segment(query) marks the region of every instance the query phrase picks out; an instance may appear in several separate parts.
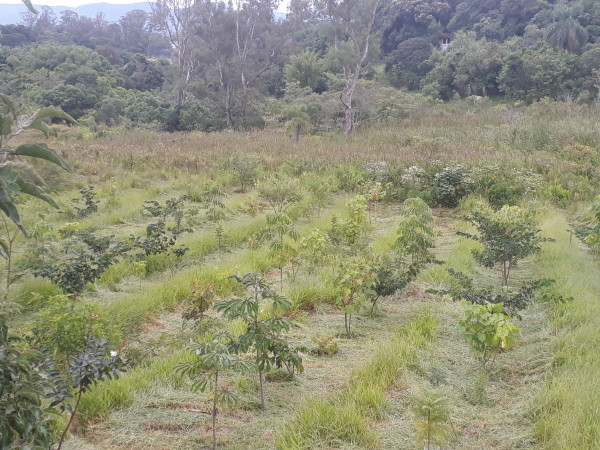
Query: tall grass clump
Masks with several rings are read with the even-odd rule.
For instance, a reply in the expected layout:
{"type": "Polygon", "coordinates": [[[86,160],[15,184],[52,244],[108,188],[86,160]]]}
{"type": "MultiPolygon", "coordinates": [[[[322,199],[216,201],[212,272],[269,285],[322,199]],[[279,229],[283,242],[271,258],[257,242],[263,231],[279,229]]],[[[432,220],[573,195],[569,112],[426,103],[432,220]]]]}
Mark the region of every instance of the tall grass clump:
{"type": "Polygon", "coordinates": [[[181,387],[186,383],[185,378],[175,372],[175,365],[185,361],[191,360],[193,355],[186,351],[182,351],[174,354],[165,359],[160,359],[152,362],[146,366],[124,374],[120,377],[97,385],[82,396],[78,412],[78,418],[83,424],[106,416],[113,410],[129,406],[133,403],[135,395],[157,385],[166,383],[174,387],[181,387]]]}
{"type": "Polygon", "coordinates": [[[378,444],[378,435],[370,428],[370,421],[378,418],[386,403],[385,391],[399,379],[407,368],[416,363],[416,349],[424,347],[435,338],[439,320],[429,310],[425,310],[415,319],[399,328],[390,340],[378,348],[372,360],[364,366],[352,372],[349,383],[339,395],[329,400],[310,400],[289,424],[281,431],[275,445],[279,449],[338,448],[350,445],[356,445],[366,448],[375,448],[378,444]]]}
{"type": "Polygon", "coordinates": [[[599,411],[600,397],[600,359],[597,354],[600,347],[600,303],[597,296],[600,291],[600,268],[592,256],[570,239],[565,218],[555,213],[543,224],[543,230],[557,241],[543,246],[540,258],[540,275],[555,279],[549,293],[556,298],[572,298],[572,300],[554,305],[554,324],[558,329],[558,337],[554,346],[554,365],[544,387],[537,398],[537,413],[536,436],[545,448],[583,449],[600,448],[600,415],[599,411]]]}

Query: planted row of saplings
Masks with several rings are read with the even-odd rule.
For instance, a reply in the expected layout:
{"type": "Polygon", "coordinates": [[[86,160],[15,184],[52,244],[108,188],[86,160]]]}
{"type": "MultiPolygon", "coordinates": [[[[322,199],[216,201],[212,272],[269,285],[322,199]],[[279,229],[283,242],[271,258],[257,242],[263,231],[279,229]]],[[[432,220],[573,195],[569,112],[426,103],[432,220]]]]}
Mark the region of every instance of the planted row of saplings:
{"type": "MultiPolygon", "coordinates": [[[[350,316],[359,311],[359,305],[365,306],[365,300],[372,299],[368,309],[372,310],[379,295],[386,295],[382,285],[390,282],[406,284],[406,273],[395,273],[396,277],[390,277],[388,272],[394,271],[392,267],[379,267],[385,270],[386,277],[379,281],[377,273],[373,272],[374,266],[368,266],[354,262],[354,267],[364,271],[348,278],[349,264],[341,264],[334,270],[329,282],[329,289],[333,292],[341,311],[344,315],[347,333],[350,333],[350,316]],[[372,282],[365,282],[365,276],[372,278],[372,282]]],[[[324,239],[318,239],[323,245],[318,247],[323,263],[331,260],[326,250],[338,255],[344,246],[349,253],[359,245],[363,245],[358,235],[364,235],[368,226],[368,214],[364,197],[356,197],[347,203],[348,215],[340,219],[335,218],[328,233],[318,235],[324,239]]],[[[397,244],[412,261],[408,265],[424,264],[430,257],[428,250],[434,243],[430,240],[419,255],[415,246],[403,246],[413,239],[406,234],[407,230],[415,231],[414,216],[417,211],[425,214],[429,237],[433,239],[434,231],[429,226],[434,221],[429,208],[419,200],[415,200],[412,205],[408,202],[398,231],[399,235],[397,244]]],[[[206,314],[214,300],[217,288],[214,282],[206,284],[198,281],[192,284],[192,291],[183,314],[184,320],[194,322],[196,327],[206,330],[206,314]]],[[[273,344],[269,346],[269,353],[260,354],[261,361],[267,361],[267,356],[277,366],[286,366],[291,373],[301,368],[301,359],[298,353],[286,344],[279,348],[273,344]],[[278,351],[285,351],[286,357],[281,356],[278,351]]],[[[299,250],[296,256],[306,260],[309,272],[317,265],[314,241],[319,229],[313,229],[309,235],[300,240],[299,250]]],[[[239,349],[240,344],[238,339],[244,342],[249,338],[235,337],[228,333],[211,330],[202,337],[203,341],[209,340],[222,351],[224,346],[239,349]],[[216,338],[220,343],[213,342],[216,338]]],[[[245,312],[228,310],[228,318],[246,317],[249,313],[248,308],[259,308],[248,304],[252,297],[234,301],[234,306],[245,308],[245,312]]],[[[277,309],[281,311],[293,306],[290,301],[277,294],[277,309]]],[[[275,325],[286,324],[286,332],[289,324],[284,317],[267,314],[267,321],[274,319],[275,325]]],[[[249,273],[243,277],[233,277],[239,280],[259,280],[264,283],[263,277],[255,273],[249,273]]],[[[263,287],[259,297],[273,295],[274,291],[263,287]]],[[[275,257],[279,247],[273,245],[270,256],[275,257]]],[[[111,395],[102,387],[100,396],[104,398],[111,395]]],[[[83,403],[93,409],[93,401],[87,400],[83,403]]],[[[259,372],[270,366],[258,364],[259,372]]],[[[248,350],[247,342],[240,348],[248,350]]],[[[108,402],[115,406],[119,406],[118,402],[108,402]]],[[[392,287],[388,286],[384,288],[391,292],[392,287]]],[[[90,418],[85,410],[83,416],[90,418]]],[[[208,385],[197,385],[205,389],[208,385]]],[[[244,365],[234,364],[243,369],[244,365]]],[[[254,322],[255,328],[259,324],[254,322]]],[[[248,331],[252,335],[257,333],[248,331]]],[[[328,346],[329,342],[322,344],[328,346]]]]}
{"type": "MultiPolygon", "coordinates": [[[[526,257],[539,252],[543,242],[553,240],[539,236],[541,231],[536,225],[531,215],[522,208],[505,206],[496,212],[485,205],[477,205],[467,218],[476,230],[474,234],[459,232],[459,235],[478,242],[482,247],[473,251],[474,260],[487,268],[497,270],[501,288],[490,287],[484,288],[476,287],[473,279],[464,273],[448,268],[452,280],[450,289],[429,291],[436,293],[448,294],[454,300],[462,301],[463,312],[456,326],[469,346],[478,366],[478,374],[475,381],[478,396],[485,396],[486,384],[490,374],[495,370],[499,355],[511,349],[521,331],[514,322],[521,319],[520,311],[537,298],[560,301],[564,299],[551,297],[547,288],[554,283],[551,279],[538,279],[513,288],[510,282],[513,269],[526,257]]],[[[417,430],[420,445],[444,447],[451,435],[449,428],[450,414],[446,395],[442,388],[428,389],[424,397],[429,415],[422,430],[428,430],[425,435],[417,430]]]]}
{"type": "MultiPolygon", "coordinates": [[[[106,320],[106,318],[116,319],[112,315],[95,307],[91,302],[74,302],[72,298],[66,295],[58,295],[47,300],[47,308],[35,314],[31,326],[36,345],[42,347],[52,353],[52,359],[56,360],[62,370],[54,372],[59,380],[69,380],[71,373],[77,372],[77,364],[88,349],[81,346],[101,339],[102,345],[97,351],[106,350],[106,346],[111,345],[116,348],[122,327],[118,320],[106,320]]],[[[248,251],[252,254],[256,252],[256,261],[262,264],[259,268],[267,269],[272,266],[269,255],[262,251],[248,251]]],[[[76,399],[74,407],[67,403],[68,409],[72,407],[69,425],[77,411],[77,407],[81,404],[81,394],[89,390],[89,383],[75,394],[76,399]]],[[[95,379],[90,373],[86,373],[87,380],[94,383],[103,379],[101,370],[95,379]]],[[[115,363],[124,361],[119,350],[111,350],[110,358],[114,359],[118,354],[119,358],[115,363]]],[[[106,359],[97,354],[98,365],[104,365],[109,364],[106,359]]],[[[120,364],[112,373],[114,377],[122,367],[120,364]]],[[[214,279],[220,278],[217,273],[213,273],[214,279]]],[[[64,400],[68,398],[68,392],[64,392],[64,400]]],[[[184,290],[189,289],[184,284],[184,290]]],[[[93,366],[89,370],[95,370],[93,366]]]]}

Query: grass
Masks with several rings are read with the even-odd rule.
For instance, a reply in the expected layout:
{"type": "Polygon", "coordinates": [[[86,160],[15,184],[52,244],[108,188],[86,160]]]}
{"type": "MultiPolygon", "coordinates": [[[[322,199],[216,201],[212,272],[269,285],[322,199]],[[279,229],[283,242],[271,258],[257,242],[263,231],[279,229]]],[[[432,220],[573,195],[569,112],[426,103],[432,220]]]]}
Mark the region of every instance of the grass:
{"type": "Polygon", "coordinates": [[[371,427],[371,421],[379,416],[386,403],[385,391],[399,379],[408,366],[415,363],[417,349],[422,348],[434,339],[437,320],[428,310],[422,316],[399,328],[392,339],[378,348],[371,361],[351,374],[349,384],[340,394],[329,400],[311,400],[306,404],[292,421],[283,428],[275,446],[280,449],[330,448],[334,447],[359,446],[372,449],[378,445],[378,436],[371,427]]]}
{"type": "Polygon", "coordinates": [[[545,448],[567,449],[584,448],[600,448],[600,377],[600,359],[597,352],[600,347],[600,303],[597,296],[600,291],[600,270],[597,262],[577,240],[570,241],[567,223],[562,215],[554,214],[544,222],[543,230],[557,242],[544,245],[540,260],[540,275],[555,279],[556,283],[551,287],[549,293],[555,296],[572,297],[572,301],[554,306],[554,323],[558,339],[553,347],[554,363],[546,384],[537,399],[537,413],[536,436],[545,448]]]}
{"type": "MultiPolygon", "coordinates": [[[[101,315],[115,322],[143,361],[119,380],[99,384],[81,401],[80,424],[88,423],[88,434],[73,437],[70,448],[134,447],[139,448],[198,448],[208,445],[209,419],[196,411],[206,407],[206,398],[189,390],[189,382],[174,374],[173,366],[191,356],[182,348],[197,335],[181,328],[179,304],[189,293],[190,281],[215,283],[222,296],[231,295],[239,286],[226,278],[237,271],[261,271],[274,280],[273,266],[264,245],[255,250],[245,249],[245,242],[264,228],[264,210],[254,202],[256,217],[246,213],[256,191],[241,194],[229,157],[247,154],[259,161],[259,179],[271,170],[300,178],[311,194],[289,210],[301,233],[313,227],[328,228],[332,214],[344,216],[343,201],[336,189],[351,191],[367,173],[366,163],[383,162],[390,180],[400,186],[401,169],[417,163],[432,174],[451,160],[468,164],[497,164],[504,173],[525,167],[546,175],[546,182],[589,198],[596,185],[585,176],[577,174],[563,149],[575,143],[600,147],[599,109],[562,104],[534,105],[516,110],[498,104],[467,109],[464,105],[426,105],[411,113],[411,117],[385,126],[363,127],[349,139],[337,134],[303,137],[299,147],[291,147],[285,134],[273,131],[254,133],[164,133],[132,131],[87,141],[57,142],[54,146],[71,160],[78,174],[56,195],[66,213],[47,211],[44,219],[58,225],[75,221],[121,237],[143,233],[151,218],[141,216],[143,200],[154,198],[163,201],[186,192],[198,200],[205,185],[216,184],[229,193],[224,224],[230,251],[219,251],[212,224],[203,219],[195,221],[196,233],[183,235],[178,241],[191,249],[173,265],[163,257],[150,258],[146,276],[140,276],[140,268],[125,260],[109,269],[86,298],[101,305],[101,315]],[[75,219],[71,205],[79,187],[97,185],[100,212],[85,219],[75,219]],[[106,203],[112,186],[118,194],[110,209],[106,203]],[[324,198],[334,199],[333,206],[324,204],[324,198]]],[[[446,287],[452,280],[446,267],[471,274],[477,283],[497,284],[497,275],[474,265],[471,252],[478,244],[455,235],[466,226],[455,211],[436,210],[436,228],[441,231],[435,253],[446,263],[428,268],[403,292],[381,301],[381,310],[372,316],[356,315],[355,338],[346,341],[337,335],[343,327],[331,288],[324,279],[301,266],[298,279],[285,279],[284,292],[297,307],[292,313],[302,327],[291,331],[293,345],[312,347],[311,336],[328,335],[341,351],[334,356],[304,355],[306,371],[292,380],[274,380],[267,383],[268,409],[258,411],[255,383],[243,388],[239,405],[225,410],[219,420],[219,446],[232,449],[285,448],[411,448],[415,442],[412,422],[406,413],[408,396],[426,383],[429,367],[439,367],[447,376],[455,435],[447,445],[451,448],[600,448],[597,400],[600,396],[597,353],[600,342],[598,305],[594,296],[600,289],[600,270],[585,249],[569,243],[563,218],[548,219],[543,228],[559,241],[545,245],[540,259],[524,261],[515,274],[516,283],[535,274],[558,279],[549,293],[575,299],[563,305],[535,305],[523,312],[523,333],[514,349],[499,357],[498,370],[492,374],[483,399],[474,399],[473,378],[476,364],[456,326],[461,305],[423,292],[425,287],[446,287]],[[398,328],[424,302],[429,311],[398,328]],[[427,344],[439,334],[436,345],[427,344]],[[554,317],[548,326],[548,310],[554,317]]],[[[396,241],[397,205],[385,203],[366,238],[373,253],[387,253],[396,241]]],[[[26,308],[17,325],[26,320],[32,291],[48,296],[56,291],[46,282],[25,277],[12,293],[26,308]]],[[[236,388],[244,382],[225,376],[225,383],[236,388]]],[[[224,326],[234,331],[239,324],[233,322],[224,326]]]]}
{"type": "Polygon", "coordinates": [[[193,357],[188,351],[178,351],[165,358],[154,361],[146,366],[121,375],[118,380],[113,380],[98,384],[93,389],[82,396],[78,413],[78,419],[84,423],[104,417],[112,410],[129,406],[133,403],[135,395],[139,395],[157,383],[167,383],[174,387],[180,387],[186,383],[185,378],[175,372],[175,365],[182,362],[191,361],[193,357]]]}

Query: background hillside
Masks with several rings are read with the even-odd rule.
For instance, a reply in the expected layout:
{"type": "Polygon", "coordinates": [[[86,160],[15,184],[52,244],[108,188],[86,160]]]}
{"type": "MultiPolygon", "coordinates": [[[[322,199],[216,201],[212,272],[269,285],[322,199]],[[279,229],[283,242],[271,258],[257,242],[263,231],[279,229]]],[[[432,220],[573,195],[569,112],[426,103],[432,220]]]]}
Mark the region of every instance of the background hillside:
{"type": "Polygon", "coordinates": [[[348,133],[362,125],[404,117],[418,105],[474,95],[505,102],[563,101],[585,103],[597,101],[600,82],[600,3],[593,1],[498,0],[476,1],[375,0],[334,2],[334,8],[324,8],[320,1],[291,1],[287,15],[277,12],[279,1],[261,0],[246,3],[238,12],[233,5],[207,0],[197,1],[158,2],[153,12],[147,3],[105,6],[98,4],[67,11],[42,7],[39,14],[24,13],[18,24],[0,26],[0,85],[3,92],[18,98],[24,106],[34,108],[43,105],[60,106],[95,133],[117,126],[150,128],[169,131],[261,128],[268,125],[294,130],[297,140],[301,133],[319,133],[342,129],[348,133]]]}

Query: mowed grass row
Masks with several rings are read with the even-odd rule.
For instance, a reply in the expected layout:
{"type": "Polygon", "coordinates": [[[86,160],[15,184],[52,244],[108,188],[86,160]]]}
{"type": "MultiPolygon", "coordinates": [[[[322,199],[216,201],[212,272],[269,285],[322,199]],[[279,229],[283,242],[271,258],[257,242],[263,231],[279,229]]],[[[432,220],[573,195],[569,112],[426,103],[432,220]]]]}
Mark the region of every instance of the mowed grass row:
{"type": "MultiPolygon", "coordinates": [[[[203,283],[211,282],[216,284],[219,295],[226,296],[230,294],[238,287],[236,282],[228,279],[228,276],[237,272],[263,272],[273,267],[268,248],[263,247],[254,250],[248,249],[226,256],[222,254],[219,263],[212,267],[206,264],[181,270],[172,276],[169,280],[155,284],[145,291],[134,295],[128,295],[115,299],[104,307],[104,314],[111,319],[125,335],[136,329],[151,315],[172,309],[189,295],[189,286],[192,281],[203,283]]],[[[339,214],[343,213],[345,198],[338,198],[329,210],[318,218],[296,227],[299,233],[303,233],[314,227],[324,228],[329,224],[332,214],[339,214]]],[[[238,232],[243,233],[242,228],[238,232]]],[[[241,235],[237,239],[241,241],[241,235]]]]}
{"type": "MultiPolygon", "coordinates": [[[[124,374],[120,379],[102,383],[82,397],[78,418],[84,422],[107,416],[111,411],[130,405],[133,401],[136,394],[145,390],[154,382],[161,378],[165,382],[176,382],[180,378],[174,375],[174,369],[176,364],[190,357],[188,351],[180,351],[175,354],[157,358],[144,367],[124,374]]],[[[236,271],[264,271],[273,267],[266,249],[242,251],[217,267],[180,273],[163,285],[157,286],[147,293],[147,297],[155,299],[151,304],[159,303],[164,310],[174,306],[183,298],[189,294],[189,284],[191,280],[217,283],[222,297],[231,294],[233,290],[239,288],[239,284],[226,278],[236,271]]],[[[311,285],[305,282],[293,283],[284,290],[285,295],[293,301],[295,309],[313,309],[319,303],[334,303],[335,293],[332,287],[315,281],[311,285]]],[[[324,229],[328,226],[331,215],[341,213],[345,199],[341,199],[330,208],[328,213],[298,228],[301,231],[316,228],[324,229]]],[[[395,241],[397,220],[392,220],[389,230],[374,240],[372,246],[379,252],[389,251],[395,241]]],[[[121,303],[108,312],[113,318],[121,316],[129,317],[131,303],[121,303]]],[[[135,300],[132,308],[138,310],[147,305],[140,300],[135,300]]],[[[132,326],[138,323],[131,321],[132,326]]]]}
{"type": "MultiPolygon", "coordinates": [[[[352,373],[347,387],[340,393],[328,400],[310,400],[290,423],[281,430],[275,446],[280,449],[337,448],[355,445],[366,448],[378,447],[379,437],[372,425],[379,417],[386,404],[386,391],[396,383],[408,368],[416,364],[417,350],[425,347],[435,339],[439,320],[432,312],[431,308],[421,306],[416,318],[399,328],[392,339],[379,348],[370,362],[360,369],[352,373]]],[[[465,272],[470,272],[473,266],[471,250],[478,244],[454,234],[455,223],[445,224],[439,229],[437,252],[446,260],[443,266],[432,266],[418,277],[418,283],[424,282],[437,286],[453,282],[445,267],[452,267],[465,272]]],[[[397,237],[397,229],[393,226],[374,241],[371,246],[376,253],[384,253],[393,248],[397,237]]],[[[437,218],[438,228],[441,221],[437,218]]]]}
{"type": "Polygon", "coordinates": [[[393,338],[380,346],[369,363],[352,373],[345,389],[328,400],[310,400],[306,404],[291,422],[282,429],[275,445],[278,449],[340,448],[350,445],[356,445],[366,448],[375,448],[378,444],[379,437],[372,427],[372,423],[379,418],[386,404],[386,390],[398,381],[407,368],[415,364],[417,360],[417,349],[424,348],[435,339],[439,319],[428,309],[423,309],[415,319],[398,328],[393,338]]]}
{"type": "Polygon", "coordinates": [[[537,419],[536,436],[543,448],[564,449],[587,449],[600,448],[600,270],[597,260],[575,239],[571,240],[567,222],[561,214],[555,213],[544,222],[543,229],[546,235],[554,238],[557,242],[544,244],[541,254],[539,276],[557,280],[550,288],[550,294],[572,300],[554,307],[554,320],[558,335],[554,348],[554,364],[546,384],[537,400],[537,419]]]}

